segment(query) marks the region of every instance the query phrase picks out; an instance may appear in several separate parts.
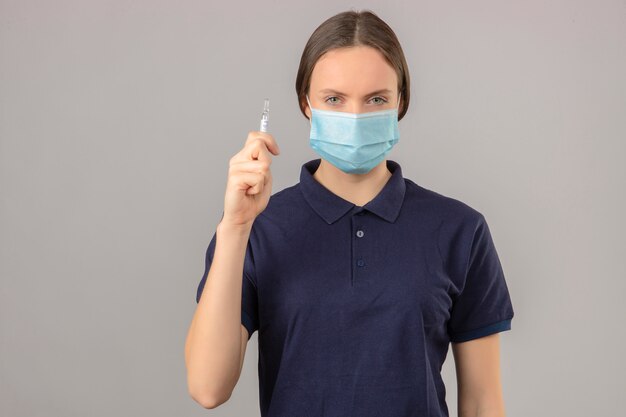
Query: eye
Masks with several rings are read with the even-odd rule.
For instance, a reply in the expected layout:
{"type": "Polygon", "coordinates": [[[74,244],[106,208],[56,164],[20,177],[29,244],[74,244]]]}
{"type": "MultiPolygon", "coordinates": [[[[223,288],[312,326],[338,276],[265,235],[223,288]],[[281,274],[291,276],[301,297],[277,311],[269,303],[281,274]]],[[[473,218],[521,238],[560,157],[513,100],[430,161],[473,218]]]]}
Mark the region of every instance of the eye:
{"type": "MultiPolygon", "coordinates": [[[[369,100],[380,100],[373,104],[382,105],[388,102],[389,101],[380,96],[376,96],[369,100]]],[[[339,100],[340,99],[336,96],[331,96],[327,98],[326,97],[325,102],[334,105],[339,103],[339,101],[333,101],[333,99],[339,100]]]]}
{"type": "Polygon", "coordinates": [[[382,101],[375,104],[381,104],[381,105],[388,102],[389,101],[383,98],[384,97],[377,96],[375,98],[374,96],[371,100],[378,99],[382,100],[382,101]]]}

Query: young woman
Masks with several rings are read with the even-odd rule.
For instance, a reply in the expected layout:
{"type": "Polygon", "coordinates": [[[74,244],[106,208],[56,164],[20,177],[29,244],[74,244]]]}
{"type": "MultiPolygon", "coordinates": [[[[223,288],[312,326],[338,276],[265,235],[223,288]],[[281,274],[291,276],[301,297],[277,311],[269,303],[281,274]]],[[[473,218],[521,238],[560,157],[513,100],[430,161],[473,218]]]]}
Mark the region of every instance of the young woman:
{"type": "Polygon", "coordinates": [[[251,131],[242,150],[231,158],[223,215],[206,253],[206,268],[195,298],[198,304],[186,341],[186,362],[190,395],[206,408],[214,408],[228,400],[240,376],[248,339],[258,329],[260,410],[262,417],[402,417],[449,416],[440,372],[451,342],[457,374],[459,415],[475,417],[505,416],[500,379],[498,332],[510,329],[513,310],[501,265],[483,214],[462,202],[429,190],[402,176],[400,164],[384,158],[399,140],[398,122],[407,111],[410,98],[409,71],[400,45],[392,29],[371,11],[348,11],[331,17],[315,30],[304,49],[296,81],[299,106],[311,124],[309,144],[321,157],[302,164],[299,183],[271,195],[271,160],[281,151],[270,133],[251,131]]]}

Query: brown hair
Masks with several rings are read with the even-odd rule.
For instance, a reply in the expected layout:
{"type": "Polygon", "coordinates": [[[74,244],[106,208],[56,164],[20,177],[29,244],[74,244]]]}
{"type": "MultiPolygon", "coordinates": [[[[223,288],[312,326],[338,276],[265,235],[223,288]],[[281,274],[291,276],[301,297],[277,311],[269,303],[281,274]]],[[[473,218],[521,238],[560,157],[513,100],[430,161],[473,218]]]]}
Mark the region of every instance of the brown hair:
{"type": "Polygon", "coordinates": [[[410,99],[410,80],[408,68],[401,46],[393,30],[373,12],[369,10],[357,11],[352,10],[343,12],[331,17],[318,26],[309,38],[302,54],[295,84],[300,110],[307,117],[305,111],[307,104],[305,96],[310,88],[310,80],[313,69],[320,57],[331,49],[364,45],[373,47],[379,51],[396,71],[398,80],[398,91],[401,95],[401,105],[398,112],[398,120],[402,119],[407,110],[410,99]]]}

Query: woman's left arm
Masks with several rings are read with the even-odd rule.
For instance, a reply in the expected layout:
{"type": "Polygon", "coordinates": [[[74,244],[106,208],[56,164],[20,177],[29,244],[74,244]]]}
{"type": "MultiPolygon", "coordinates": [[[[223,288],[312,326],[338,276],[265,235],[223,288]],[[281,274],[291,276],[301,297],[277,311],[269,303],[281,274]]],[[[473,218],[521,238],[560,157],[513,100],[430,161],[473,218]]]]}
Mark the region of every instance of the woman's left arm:
{"type": "Polygon", "coordinates": [[[451,343],[455,364],[457,381],[458,411],[458,417],[505,417],[505,413],[500,374],[500,357],[499,332],[487,336],[459,343],[451,343]]]}

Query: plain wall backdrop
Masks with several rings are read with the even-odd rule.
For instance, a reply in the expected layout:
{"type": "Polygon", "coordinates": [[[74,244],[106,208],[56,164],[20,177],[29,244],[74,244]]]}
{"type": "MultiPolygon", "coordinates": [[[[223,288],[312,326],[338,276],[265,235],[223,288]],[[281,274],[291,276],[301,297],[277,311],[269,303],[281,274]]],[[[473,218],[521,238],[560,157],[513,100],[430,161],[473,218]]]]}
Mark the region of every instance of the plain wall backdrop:
{"type": "MultiPolygon", "coordinates": [[[[332,15],[351,8],[373,10],[394,29],[404,49],[412,79],[410,108],[400,124],[400,141],[387,157],[401,164],[404,176],[427,188],[462,201],[482,212],[488,221],[504,269],[515,312],[511,331],[501,333],[501,366],[507,416],[616,416],[623,410],[626,340],[624,325],[626,285],[626,168],[626,1],[310,1],[50,1],[0,0],[0,415],[9,417],[128,416],[258,416],[257,333],[249,342],[244,370],[231,400],[213,410],[204,409],[187,394],[183,344],[196,304],[196,290],[204,269],[204,253],[222,213],[229,158],[242,148],[249,130],[258,130],[264,97],[271,99],[270,130],[283,151],[272,161],[273,193],[298,182],[301,164],[318,157],[308,145],[309,123],[296,106],[295,77],[304,45],[315,28],[332,15]]],[[[456,383],[451,349],[444,370],[450,416],[456,416],[456,383]]]]}

